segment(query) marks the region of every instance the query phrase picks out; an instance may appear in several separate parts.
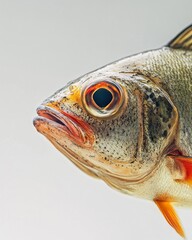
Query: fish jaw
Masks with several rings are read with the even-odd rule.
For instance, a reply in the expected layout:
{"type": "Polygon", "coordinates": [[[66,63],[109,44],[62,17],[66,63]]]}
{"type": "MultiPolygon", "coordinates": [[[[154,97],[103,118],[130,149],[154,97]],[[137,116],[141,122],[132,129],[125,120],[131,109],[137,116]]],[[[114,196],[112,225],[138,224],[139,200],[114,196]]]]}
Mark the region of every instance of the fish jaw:
{"type": "Polygon", "coordinates": [[[33,122],[35,127],[36,127],[37,131],[49,138],[57,140],[59,138],[58,137],[63,139],[67,138],[77,145],[84,148],[91,148],[94,142],[94,133],[89,125],[80,118],[74,115],[73,114],[63,110],[62,111],[52,107],[44,105],[41,105],[37,110],[38,117],[35,118],[33,122]]]}

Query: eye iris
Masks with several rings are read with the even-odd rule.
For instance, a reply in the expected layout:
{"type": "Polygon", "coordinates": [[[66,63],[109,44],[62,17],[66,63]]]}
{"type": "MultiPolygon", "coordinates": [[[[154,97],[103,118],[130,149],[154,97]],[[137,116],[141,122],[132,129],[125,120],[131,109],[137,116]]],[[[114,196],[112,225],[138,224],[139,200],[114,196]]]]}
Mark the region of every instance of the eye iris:
{"type": "Polygon", "coordinates": [[[112,101],[113,97],[110,91],[104,88],[99,88],[101,89],[96,90],[93,95],[93,99],[97,105],[101,108],[104,108],[105,107],[112,101]]]}

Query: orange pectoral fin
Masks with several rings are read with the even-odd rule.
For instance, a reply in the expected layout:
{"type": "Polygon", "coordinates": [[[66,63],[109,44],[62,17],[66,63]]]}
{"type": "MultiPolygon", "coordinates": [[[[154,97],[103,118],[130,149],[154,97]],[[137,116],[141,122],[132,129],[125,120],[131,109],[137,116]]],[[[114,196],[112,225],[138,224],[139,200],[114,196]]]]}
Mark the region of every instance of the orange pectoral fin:
{"type": "Polygon", "coordinates": [[[171,155],[173,156],[169,156],[172,157],[177,163],[178,161],[178,163],[184,171],[185,172],[185,176],[183,180],[181,180],[190,184],[192,184],[192,157],[181,156],[177,156],[171,155]]]}
{"type": "Polygon", "coordinates": [[[181,237],[185,238],[185,235],[181,224],[179,218],[172,205],[170,202],[166,202],[155,200],[154,201],[155,203],[158,207],[164,216],[167,221],[177,232],[181,237]]]}

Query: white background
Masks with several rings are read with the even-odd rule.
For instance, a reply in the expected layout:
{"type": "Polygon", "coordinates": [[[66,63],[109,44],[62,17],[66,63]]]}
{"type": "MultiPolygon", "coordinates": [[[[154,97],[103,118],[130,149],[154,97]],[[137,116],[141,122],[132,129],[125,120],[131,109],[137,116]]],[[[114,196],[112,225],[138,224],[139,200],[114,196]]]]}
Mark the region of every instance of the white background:
{"type": "MultiPolygon", "coordinates": [[[[90,178],[74,166],[51,145],[44,137],[37,133],[32,124],[32,119],[36,114],[35,109],[44,99],[63,86],[70,80],[110,62],[137,52],[160,47],[168,42],[180,31],[192,22],[192,0],[178,0],[145,1],[87,0],[29,0],[8,1],[0,0],[0,141],[0,240],[76,240],[94,240],[98,239],[105,240],[136,240],[140,239],[155,240],[181,239],[167,223],[153,203],[127,196],[113,190],[100,181],[90,178]]],[[[192,211],[188,209],[179,209],[179,213],[189,238],[192,239],[192,211]]]]}

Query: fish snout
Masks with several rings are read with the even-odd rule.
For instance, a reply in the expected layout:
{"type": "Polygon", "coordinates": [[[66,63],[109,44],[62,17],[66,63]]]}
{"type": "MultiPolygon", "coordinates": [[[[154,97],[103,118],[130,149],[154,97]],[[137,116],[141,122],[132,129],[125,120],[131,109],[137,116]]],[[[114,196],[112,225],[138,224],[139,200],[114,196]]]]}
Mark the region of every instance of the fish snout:
{"type": "Polygon", "coordinates": [[[61,138],[61,137],[70,139],[72,142],[80,146],[88,148],[92,146],[94,142],[94,135],[93,131],[89,125],[82,119],[71,112],[62,110],[58,108],[54,105],[52,105],[52,107],[42,104],[44,105],[40,105],[37,109],[37,112],[38,116],[34,118],[33,123],[37,130],[38,131],[44,135],[50,137],[54,136],[54,132],[58,132],[56,136],[58,137],[56,138],[61,138]]]}

